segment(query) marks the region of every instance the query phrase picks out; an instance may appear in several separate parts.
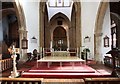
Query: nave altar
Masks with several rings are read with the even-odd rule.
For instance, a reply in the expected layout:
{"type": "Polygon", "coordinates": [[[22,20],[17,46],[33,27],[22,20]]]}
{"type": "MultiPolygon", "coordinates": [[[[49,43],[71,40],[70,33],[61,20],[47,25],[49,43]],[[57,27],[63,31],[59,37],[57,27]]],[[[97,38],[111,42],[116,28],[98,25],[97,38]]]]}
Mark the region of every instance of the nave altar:
{"type": "Polygon", "coordinates": [[[51,64],[52,66],[52,63],[57,62],[61,63],[60,64],[61,69],[62,68],[62,64],[65,62],[67,62],[71,64],[72,64],[72,68],[74,68],[74,64],[77,62],[79,62],[81,64],[86,64],[85,60],[83,60],[79,58],[76,56],[47,56],[42,58],[38,60],[37,61],[37,66],[38,68],[38,64],[43,62],[47,62],[47,65],[49,69],[51,64]]]}

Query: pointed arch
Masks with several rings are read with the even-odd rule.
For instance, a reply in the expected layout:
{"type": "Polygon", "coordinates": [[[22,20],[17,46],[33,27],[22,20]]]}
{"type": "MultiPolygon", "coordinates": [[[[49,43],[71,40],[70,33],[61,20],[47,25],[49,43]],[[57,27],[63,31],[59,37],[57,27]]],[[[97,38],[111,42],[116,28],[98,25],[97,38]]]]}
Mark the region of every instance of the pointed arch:
{"type": "Polygon", "coordinates": [[[101,2],[100,3],[98,10],[95,24],[94,37],[94,55],[95,57],[94,58],[98,61],[99,61],[100,55],[100,47],[102,43],[101,37],[102,33],[102,27],[105,15],[107,8],[109,3],[107,2],[103,2],[105,1],[101,2]]]}
{"type": "Polygon", "coordinates": [[[67,50],[67,35],[66,31],[63,27],[59,26],[55,28],[53,32],[53,42],[54,46],[53,44],[54,50],[55,50],[59,51],[58,50],[62,51],[60,50],[65,51],[67,50]]]}
{"type": "Polygon", "coordinates": [[[60,12],[56,14],[50,19],[49,23],[50,22],[52,22],[56,19],[60,17],[66,21],[68,25],[69,24],[70,26],[69,22],[70,24],[70,21],[68,17],[64,14],[60,12]]]}
{"type": "Polygon", "coordinates": [[[28,50],[23,50],[22,47],[22,40],[24,37],[27,38],[27,34],[26,25],[25,15],[22,7],[19,1],[20,0],[14,0],[14,3],[13,3],[16,13],[18,20],[19,31],[18,29],[19,33],[19,43],[20,49],[19,49],[21,53],[20,56],[20,60],[22,61],[26,61],[27,59],[26,55],[27,51],[28,50]]]}
{"type": "MultiPolygon", "coordinates": [[[[25,54],[27,51],[23,52],[21,48],[21,41],[23,39],[23,37],[27,37],[27,31],[26,31],[26,22],[25,22],[25,16],[24,16],[24,12],[23,12],[22,6],[20,5],[20,2],[18,0],[12,0],[10,3],[12,3],[13,4],[13,8],[8,8],[4,10],[3,8],[2,13],[3,13],[2,19],[3,17],[7,16],[8,14],[14,14],[17,17],[17,23],[18,25],[17,26],[18,26],[18,32],[19,32],[18,35],[19,35],[19,38],[18,39],[19,39],[19,48],[21,53],[20,55],[21,55],[20,58],[22,58],[23,54],[25,54]]],[[[8,3],[9,3],[9,2],[8,3]]]]}
{"type": "MultiPolygon", "coordinates": [[[[44,22],[44,17],[45,7],[47,0],[43,2],[40,2],[40,22],[39,20],[40,24],[40,29],[39,27],[40,31],[39,29],[40,34],[39,38],[40,36],[40,46],[43,47],[47,46],[47,47],[51,46],[47,43],[44,42],[50,42],[52,39],[52,35],[48,35],[51,33],[49,32],[53,32],[53,31],[57,26],[56,24],[56,27],[54,23],[54,27],[55,28],[51,27],[51,24],[53,27],[53,24],[50,23],[52,22],[56,19],[53,19],[59,16],[61,17],[61,15],[63,19],[66,23],[67,25],[66,29],[67,28],[66,32],[67,30],[67,36],[69,36],[69,29],[71,28],[71,24],[72,24],[68,18],[67,16],[60,12],[56,14],[49,20],[48,25],[45,23],[44,22]],[[47,38],[45,38],[45,34],[46,35],[44,31],[45,31],[48,30],[47,34],[47,38]],[[52,30],[50,30],[50,28],[54,28],[52,30]],[[48,27],[45,27],[46,26],[48,27]],[[45,45],[46,44],[48,45],[45,45]]],[[[76,41],[75,45],[75,49],[76,47],[80,48],[81,44],[81,5],[79,1],[78,2],[74,1],[73,1],[75,13],[75,26],[76,30],[74,31],[76,31],[75,36],[76,41]]],[[[69,46],[69,43],[68,44],[69,46]]]]}
{"type": "MultiPolygon", "coordinates": [[[[64,40],[66,48],[67,47],[69,47],[69,33],[70,21],[68,17],[64,14],[60,12],[56,14],[50,19],[49,23],[50,37],[49,43],[50,41],[54,42],[53,45],[55,45],[54,36],[53,32],[54,34],[54,30],[56,30],[56,28],[63,28],[66,32],[66,38],[65,39],[67,40],[64,40]],[[58,23],[60,20],[62,24],[59,25],[58,23]]],[[[57,38],[57,40],[58,40],[58,39],[57,38]]]]}

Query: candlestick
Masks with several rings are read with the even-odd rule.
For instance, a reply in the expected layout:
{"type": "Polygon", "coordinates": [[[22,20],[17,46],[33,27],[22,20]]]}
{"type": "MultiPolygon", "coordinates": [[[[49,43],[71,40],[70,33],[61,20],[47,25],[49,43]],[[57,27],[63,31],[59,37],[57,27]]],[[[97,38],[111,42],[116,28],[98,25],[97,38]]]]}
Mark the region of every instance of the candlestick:
{"type": "Polygon", "coordinates": [[[13,71],[11,71],[11,76],[10,74],[9,78],[14,78],[19,76],[19,72],[17,72],[17,70],[16,63],[17,65],[16,60],[17,54],[16,56],[15,46],[13,44],[12,52],[12,56],[11,56],[13,60],[13,71]]]}

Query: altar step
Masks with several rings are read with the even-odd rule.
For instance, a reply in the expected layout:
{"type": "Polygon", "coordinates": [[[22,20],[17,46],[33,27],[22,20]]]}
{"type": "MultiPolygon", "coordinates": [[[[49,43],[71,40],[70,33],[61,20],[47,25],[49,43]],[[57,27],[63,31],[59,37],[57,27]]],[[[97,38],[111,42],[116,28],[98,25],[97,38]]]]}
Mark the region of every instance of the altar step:
{"type": "Polygon", "coordinates": [[[28,72],[23,72],[21,75],[21,77],[22,77],[26,78],[24,77],[29,78],[27,77],[34,78],[80,78],[93,77],[110,77],[110,74],[102,74],[98,72],[92,73],[42,73],[28,72]]]}
{"type": "Polygon", "coordinates": [[[95,73],[95,70],[29,70],[30,73],[95,73]]]}
{"type": "Polygon", "coordinates": [[[70,63],[63,63],[63,66],[61,67],[60,68],[59,63],[54,63],[49,67],[51,68],[48,68],[46,63],[41,63],[37,68],[36,65],[31,68],[30,70],[22,72],[21,75],[21,77],[28,78],[28,77],[35,78],[80,78],[95,77],[110,77],[111,75],[112,74],[106,71],[107,70],[99,69],[100,70],[96,69],[98,70],[92,68],[92,67],[85,65],[79,65],[79,63],[75,63],[75,66],[74,67],[70,66],[70,63]]]}

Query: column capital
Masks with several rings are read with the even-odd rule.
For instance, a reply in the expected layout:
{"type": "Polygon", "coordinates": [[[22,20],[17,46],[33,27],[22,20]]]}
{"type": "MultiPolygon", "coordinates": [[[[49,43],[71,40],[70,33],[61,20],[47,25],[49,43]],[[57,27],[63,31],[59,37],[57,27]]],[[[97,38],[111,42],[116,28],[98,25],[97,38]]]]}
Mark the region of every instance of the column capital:
{"type": "Polygon", "coordinates": [[[102,36],[104,34],[102,33],[95,33],[95,36],[98,37],[102,36]]]}
{"type": "Polygon", "coordinates": [[[26,30],[21,28],[21,29],[18,30],[19,33],[22,34],[29,32],[27,31],[26,30]]]}

